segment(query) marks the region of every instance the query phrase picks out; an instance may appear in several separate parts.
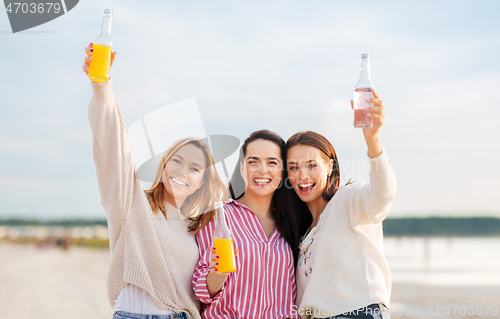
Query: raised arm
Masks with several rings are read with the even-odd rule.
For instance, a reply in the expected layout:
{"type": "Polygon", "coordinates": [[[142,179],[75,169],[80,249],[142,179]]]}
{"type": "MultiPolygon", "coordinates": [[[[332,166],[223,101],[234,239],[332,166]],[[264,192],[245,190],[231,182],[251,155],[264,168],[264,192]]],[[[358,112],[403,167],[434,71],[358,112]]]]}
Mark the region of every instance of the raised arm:
{"type": "Polygon", "coordinates": [[[349,191],[348,196],[349,206],[350,222],[352,227],[365,224],[374,224],[382,222],[386,217],[389,211],[395,196],[397,183],[395,177],[393,166],[385,151],[375,158],[369,158],[370,168],[370,182],[362,185],[353,184],[345,186],[345,191],[349,191]]]}
{"type": "Polygon", "coordinates": [[[373,127],[368,129],[363,129],[363,133],[368,150],[368,154],[370,166],[370,182],[361,186],[353,184],[346,187],[349,191],[349,210],[351,221],[351,226],[364,224],[379,223],[383,221],[388,213],[395,196],[396,190],[396,181],[393,166],[386,153],[383,149],[379,141],[378,135],[385,121],[385,111],[382,100],[374,89],[374,98],[367,101],[374,104],[369,110],[368,116],[373,119],[373,127]]]}
{"type": "MultiPolygon", "coordinates": [[[[130,145],[125,130],[121,109],[113,94],[111,78],[107,81],[101,83],[91,82],[93,93],[90,103],[88,113],[93,140],[93,156],[95,164],[98,183],[102,204],[108,218],[108,224],[112,220],[124,220],[126,215],[130,210],[133,198],[143,192],[141,183],[135,176],[135,164],[132,157],[130,145]]],[[[91,44],[85,49],[87,56],[84,63],[83,70],[87,73],[93,50],[91,44]]],[[[114,61],[115,53],[112,54],[112,61],[114,61]]]]}

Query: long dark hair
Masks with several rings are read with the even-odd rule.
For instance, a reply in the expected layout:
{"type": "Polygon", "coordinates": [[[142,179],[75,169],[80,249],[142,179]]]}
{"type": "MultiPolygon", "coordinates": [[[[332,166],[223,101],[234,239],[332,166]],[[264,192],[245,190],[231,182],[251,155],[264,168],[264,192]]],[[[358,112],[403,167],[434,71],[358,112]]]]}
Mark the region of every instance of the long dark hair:
{"type": "Polygon", "coordinates": [[[234,170],[230,181],[228,187],[232,199],[236,200],[242,197],[245,192],[245,184],[240,171],[240,163],[243,165],[248,145],[253,142],[260,139],[275,143],[280,149],[280,153],[283,164],[283,172],[282,179],[272,198],[271,205],[271,216],[275,223],[277,228],[281,235],[288,243],[291,247],[295,262],[297,261],[298,255],[298,249],[299,237],[297,223],[297,219],[299,211],[292,204],[292,197],[295,192],[293,189],[286,189],[284,181],[287,181],[286,162],[286,145],[284,140],[277,134],[268,130],[260,130],[252,133],[244,142],[240,149],[239,158],[234,170]]]}
{"type": "MultiPolygon", "coordinates": [[[[332,144],[322,135],[312,131],[302,131],[291,136],[286,143],[286,153],[292,147],[298,145],[306,145],[314,147],[320,150],[325,156],[329,160],[333,161],[332,169],[327,180],[327,184],[322,196],[326,201],[330,201],[340,187],[340,169],[336,152],[332,144]]],[[[298,224],[300,236],[304,235],[312,222],[312,216],[308,208],[306,203],[302,202],[296,193],[293,192],[293,200],[300,209],[298,224]]],[[[352,183],[349,180],[347,184],[352,183]]]]}

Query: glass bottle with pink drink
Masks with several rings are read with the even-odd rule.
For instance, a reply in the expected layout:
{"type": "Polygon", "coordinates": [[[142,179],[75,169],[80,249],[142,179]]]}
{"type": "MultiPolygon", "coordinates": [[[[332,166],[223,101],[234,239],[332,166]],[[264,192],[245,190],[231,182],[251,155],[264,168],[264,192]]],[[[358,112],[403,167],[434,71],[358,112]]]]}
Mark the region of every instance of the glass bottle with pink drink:
{"type": "Polygon", "coordinates": [[[371,128],[373,125],[373,120],[367,116],[367,109],[373,105],[373,103],[369,103],[365,100],[369,99],[374,98],[373,91],[374,87],[371,81],[370,72],[370,59],[369,54],[362,54],[360,75],[358,83],[356,85],[354,93],[354,127],[359,128],[371,128]]]}

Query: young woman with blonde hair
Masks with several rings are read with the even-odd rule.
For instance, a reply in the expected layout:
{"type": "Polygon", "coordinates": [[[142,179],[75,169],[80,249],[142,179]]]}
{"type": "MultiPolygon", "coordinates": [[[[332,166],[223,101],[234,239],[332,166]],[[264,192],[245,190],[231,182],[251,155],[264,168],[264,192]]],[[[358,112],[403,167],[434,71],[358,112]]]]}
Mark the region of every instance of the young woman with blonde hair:
{"type": "MultiPolygon", "coordinates": [[[[108,298],[115,311],[114,319],[129,318],[146,319],[154,315],[158,319],[185,318],[200,318],[200,305],[192,289],[191,278],[198,262],[198,247],[196,243],[194,233],[210,221],[211,215],[201,224],[201,214],[213,206],[215,201],[223,201],[228,197],[227,190],[216,172],[211,152],[202,140],[195,138],[184,138],[174,143],[165,153],[158,166],[152,188],[144,192],[141,181],[137,177],[129,143],[125,130],[121,111],[112,91],[111,78],[107,82],[99,83],[92,82],[93,95],[89,107],[89,119],[93,137],[93,153],[101,199],[107,218],[110,236],[111,262],[108,274],[108,298]]],[[[87,74],[93,51],[91,43],[85,50],[87,54],[82,68],[87,74]]]]}

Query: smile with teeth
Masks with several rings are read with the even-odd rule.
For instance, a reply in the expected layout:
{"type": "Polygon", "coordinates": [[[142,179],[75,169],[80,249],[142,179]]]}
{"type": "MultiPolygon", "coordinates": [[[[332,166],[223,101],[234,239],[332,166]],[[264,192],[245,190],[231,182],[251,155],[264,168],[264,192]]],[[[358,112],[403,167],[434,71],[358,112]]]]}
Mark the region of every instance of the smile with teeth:
{"type": "Polygon", "coordinates": [[[169,178],[176,184],[182,186],[188,186],[188,184],[184,183],[179,180],[172,177],[169,178]]]}
{"type": "Polygon", "coordinates": [[[310,187],[311,186],[315,184],[311,182],[312,183],[301,183],[300,182],[299,187],[304,188],[310,187]]]}
{"type": "Polygon", "coordinates": [[[271,179],[267,178],[256,178],[252,180],[257,184],[262,185],[269,184],[271,181],[271,179]]]}
{"type": "Polygon", "coordinates": [[[298,185],[301,192],[305,194],[310,193],[315,185],[315,183],[311,182],[309,183],[299,183],[298,185]]]}

